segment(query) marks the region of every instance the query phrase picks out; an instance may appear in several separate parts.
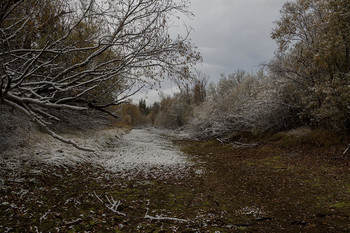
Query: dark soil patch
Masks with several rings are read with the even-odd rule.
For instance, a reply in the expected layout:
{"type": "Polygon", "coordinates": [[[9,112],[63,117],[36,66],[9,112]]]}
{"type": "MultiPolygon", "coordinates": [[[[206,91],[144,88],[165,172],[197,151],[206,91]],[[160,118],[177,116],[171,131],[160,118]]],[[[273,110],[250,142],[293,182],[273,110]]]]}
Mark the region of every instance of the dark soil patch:
{"type": "MultiPolygon", "coordinates": [[[[207,142],[179,142],[183,149],[201,163],[207,172],[204,179],[204,186],[214,195],[220,199],[220,207],[227,210],[225,218],[239,222],[239,219],[245,217],[247,222],[245,226],[247,231],[279,232],[283,231],[297,232],[301,231],[310,232],[345,232],[350,231],[350,170],[349,161],[345,158],[339,158],[343,147],[330,147],[324,148],[312,147],[305,145],[286,148],[277,144],[271,143],[254,148],[234,148],[227,145],[223,145],[216,141],[207,142]],[[262,211],[257,214],[250,210],[262,211]]],[[[242,224],[236,222],[236,226],[242,224]]]]}

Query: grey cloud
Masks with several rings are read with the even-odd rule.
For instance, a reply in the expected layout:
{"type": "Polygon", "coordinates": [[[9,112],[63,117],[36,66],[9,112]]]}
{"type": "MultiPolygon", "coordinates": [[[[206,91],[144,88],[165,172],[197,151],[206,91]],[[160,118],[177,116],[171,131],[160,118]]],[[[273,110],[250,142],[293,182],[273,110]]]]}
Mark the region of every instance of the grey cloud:
{"type": "MultiPolygon", "coordinates": [[[[249,72],[257,70],[259,64],[272,58],[277,47],[274,41],[270,39],[270,34],[275,22],[279,17],[281,7],[287,0],[191,0],[190,9],[196,16],[189,19],[185,17],[178,21],[176,27],[172,29],[172,35],[183,32],[181,29],[184,23],[194,29],[191,35],[192,42],[197,45],[199,50],[202,54],[204,62],[197,66],[198,69],[211,77],[210,81],[216,82],[219,78],[221,73],[231,73],[238,69],[243,69],[249,72]]],[[[170,91],[173,83],[166,82],[163,86],[163,90],[170,91]]],[[[153,93],[149,99],[153,101],[156,95],[153,93]]]]}
{"type": "Polygon", "coordinates": [[[194,30],[191,36],[193,41],[199,48],[204,60],[207,73],[212,77],[213,81],[218,78],[220,73],[227,72],[232,72],[237,69],[244,69],[248,71],[252,71],[257,70],[260,63],[271,59],[276,48],[275,42],[270,39],[270,32],[274,26],[273,22],[278,19],[280,9],[285,1],[277,0],[193,0],[190,8],[195,14],[194,19],[186,20],[186,24],[190,25],[194,30]],[[216,67],[222,67],[222,72],[217,73],[217,69],[209,70],[209,66],[216,67]]]}

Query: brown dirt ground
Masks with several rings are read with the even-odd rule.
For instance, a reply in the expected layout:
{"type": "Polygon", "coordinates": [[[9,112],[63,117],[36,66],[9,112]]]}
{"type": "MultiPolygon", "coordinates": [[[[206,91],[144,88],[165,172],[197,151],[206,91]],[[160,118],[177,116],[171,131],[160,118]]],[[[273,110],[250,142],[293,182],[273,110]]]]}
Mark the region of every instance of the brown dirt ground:
{"type": "Polygon", "coordinates": [[[101,168],[86,164],[75,167],[48,167],[44,165],[23,161],[23,171],[9,171],[0,168],[2,185],[0,191],[0,232],[169,232],[350,232],[350,158],[339,157],[345,145],[330,146],[288,145],[279,139],[251,148],[235,148],[230,145],[223,145],[216,141],[199,141],[179,140],[173,142],[196,163],[186,176],[179,179],[171,178],[160,180],[150,180],[140,177],[130,180],[118,178],[101,168]],[[117,209],[127,216],[114,213],[106,208],[107,196],[121,201],[122,205],[117,209]],[[187,221],[175,221],[171,219],[153,220],[144,218],[147,211],[148,215],[183,219],[187,221]],[[106,203],[101,203],[94,194],[95,192],[106,203]]]}

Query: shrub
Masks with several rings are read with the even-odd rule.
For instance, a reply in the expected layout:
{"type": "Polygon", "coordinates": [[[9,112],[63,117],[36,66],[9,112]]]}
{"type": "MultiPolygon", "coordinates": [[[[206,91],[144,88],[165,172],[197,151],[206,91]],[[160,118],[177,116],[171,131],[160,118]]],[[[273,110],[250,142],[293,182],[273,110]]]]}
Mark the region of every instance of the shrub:
{"type": "Polygon", "coordinates": [[[223,75],[217,85],[211,85],[208,94],[207,100],[194,110],[194,116],[189,124],[189,128],[193,136],[199,138],[228,137],[238,133],[247,132],[255,134],[265,132],[291,128],[293,125],[297,124],[297,119],[289,105],[282,102],[274,81],[261,70],[255,74],[246,74],[242,71],[238,71],[233,74],[227,76],[223,75]]]}

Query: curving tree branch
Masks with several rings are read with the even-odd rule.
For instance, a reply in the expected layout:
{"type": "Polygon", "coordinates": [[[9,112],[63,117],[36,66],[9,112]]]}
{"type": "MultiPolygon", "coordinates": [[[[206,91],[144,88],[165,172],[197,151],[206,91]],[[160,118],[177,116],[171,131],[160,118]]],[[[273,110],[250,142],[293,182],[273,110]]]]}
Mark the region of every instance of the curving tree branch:
{"type": "Polygon", "coordinates": [[[0,27],[0,61],[1,65],[0,74],[0,95],[1,103],[11,105],[28,115],[54,137],[79,148],[79,146],[68,140],[62,138],[50,130],[47,119],[59,120],[59,117],[52,115],[49,110],[53,108],[58,109],[70,109],[80,111],[84,111],[90,108],[100,110],[116,117],[117,115],[109,111],[107,107],[124,103],[126,99],[133,95],[143,87],[153,85],[166,77],[176,79],[185,79],[189,77],[189,67],[202,59],[188,40],[188,36],[173,38],[169,37],[169,29],[173,23],[172,19],[174,15],[183,14],[187,15],[191,14],[187,9],[187,1],[163,0],[156,1],[144,0],[133,1],[125,0],[99,2],[94,0],[79,0],[73,4],[68,0],[32,0],[14,1],[8,0],[0,13],[1,20],[0,27]]]}

